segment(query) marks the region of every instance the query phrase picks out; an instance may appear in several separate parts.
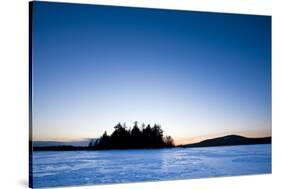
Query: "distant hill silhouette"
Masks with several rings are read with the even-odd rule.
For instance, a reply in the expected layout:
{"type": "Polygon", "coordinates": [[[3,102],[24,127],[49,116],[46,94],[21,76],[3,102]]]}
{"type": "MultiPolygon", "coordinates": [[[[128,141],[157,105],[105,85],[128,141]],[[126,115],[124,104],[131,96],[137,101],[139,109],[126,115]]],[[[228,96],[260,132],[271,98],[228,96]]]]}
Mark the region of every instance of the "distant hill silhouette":
{"type": "Polygon", "coordinates": [[[271,137],[255,138],[249,138],[237,135],[228,135],[226,136],[210,139],[208,139],[197,143],[182,145],[177,146],[180,147],[190,147],[188,148],[195,147],[203,147],[220,146],[225,146],[238,145],[242,145],[261,144],[270,144],[271,142],[271,137]]]}
{"type": "Polygon", "coordinates": [[[60,146],[35,146],[33,147],[33,151],[75,151],[86,150],[90,150],[90,149],[87,145],[86,147],[82,146],[76,146],[66,145],[62,145],[60,146]]]}
{"type": "Polygon", "coordinates": [[[88,146],[89,140],[90,139],[80,139],[82,140],[68,141],[34,141],[33,140],[32,145],[36,147],[53,146],[79,146],[77,147],[84,146],[88,146]]]}

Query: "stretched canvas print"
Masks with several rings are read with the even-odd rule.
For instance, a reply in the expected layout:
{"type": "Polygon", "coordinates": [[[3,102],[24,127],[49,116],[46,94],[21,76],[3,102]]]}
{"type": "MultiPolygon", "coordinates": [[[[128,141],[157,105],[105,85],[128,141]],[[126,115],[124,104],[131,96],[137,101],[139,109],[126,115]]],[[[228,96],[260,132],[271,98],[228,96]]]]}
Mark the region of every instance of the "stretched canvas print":
{"type": "Polygon", "coordinates": [[[42,2],[30,2],[30,187],[47,187],[89,185],[186,179],[271,173],[271,20],[271,16],[215,13],[142,8],[42,2]]]}

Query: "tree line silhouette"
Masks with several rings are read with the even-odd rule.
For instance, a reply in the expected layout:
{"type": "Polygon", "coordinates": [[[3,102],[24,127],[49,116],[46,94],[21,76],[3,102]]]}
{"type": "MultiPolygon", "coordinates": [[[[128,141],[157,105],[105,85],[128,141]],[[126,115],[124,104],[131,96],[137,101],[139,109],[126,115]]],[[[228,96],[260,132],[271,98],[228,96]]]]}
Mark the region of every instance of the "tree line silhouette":
{"type": "Polygon", "coordinates": [[[131,128],[127,128],[125,123],[122,125],[119,123],[115,126],[112,134],[108,135],[106,130],[100,138],[95,140],[91,140],[88,147],[91,149],[129,149],[136,148],[134,149],[147,148],[157,148],[174,147],[174,139],[170,136],[164,136],[160,125],[154,124],[153,128],[149,123],[148,125],[142,124],[141,128],[138,127],[138,123],[136,120],[132,129],[131,128]]]}

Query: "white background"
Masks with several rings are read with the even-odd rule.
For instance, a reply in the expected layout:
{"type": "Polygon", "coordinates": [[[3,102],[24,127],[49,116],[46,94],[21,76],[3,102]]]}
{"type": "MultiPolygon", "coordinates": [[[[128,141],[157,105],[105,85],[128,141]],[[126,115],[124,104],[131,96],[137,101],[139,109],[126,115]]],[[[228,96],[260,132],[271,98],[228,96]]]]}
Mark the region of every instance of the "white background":
{"type": "MultiPolygon", "coordinates": [[[[24,0],[2,0],[0,7],[0,113],[0,188],[27,188],[28,184],[28,1],[24,0]]],[[[273,82],[273,175],[248,176],[192,180],[155,182],[134,184],[125,184],[87,187],[75,187],[78,188],[109,189],[125,188],[134,188],[138,189],[145,188],[167,188],[215,189],[226,188],[230,189],[245,188],[273,188],[280,187],[280,183],[277,179],[281,179],[280,169],[281,153],[281,120],[281,92],[280,88],[281,84],[280,60],[281,48],[281,30],[280,26],[281,20],[281,16],[278,12],[281,8],[278,4],[278,0],[201,0],[132,0],[70,0],[67,2],[72,2],[119,5],[129,6],[146,7],[177,9],[240,13],[254,14],[273,15],[273,38],[272,42],[273,46],[272,76],[273,82]]]]}

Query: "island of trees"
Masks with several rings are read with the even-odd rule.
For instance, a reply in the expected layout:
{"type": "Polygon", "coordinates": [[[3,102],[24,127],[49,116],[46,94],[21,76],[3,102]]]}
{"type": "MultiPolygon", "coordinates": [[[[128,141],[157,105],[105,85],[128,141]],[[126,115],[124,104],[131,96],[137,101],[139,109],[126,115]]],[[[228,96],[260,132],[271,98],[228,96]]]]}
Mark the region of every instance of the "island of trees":
{"type": "Polygon", "coordinates": [[[156,124],[155,123],[152,127],[149,123],[148,125],[142,124],[141,128],[138,127],[138,122],[134,122],[133,128],[127,128],[125,122],[122,126],[119,122],[114,128],[114,130],[111,135],[108,135],[106,131],[104,133],[100,138],[95,140],[91,140],[88,147],[91,149],[131,149],[152,148],[156,148],[175,147],[174,142],[171,136],[164,136],[160,125],[156,124]]]}

